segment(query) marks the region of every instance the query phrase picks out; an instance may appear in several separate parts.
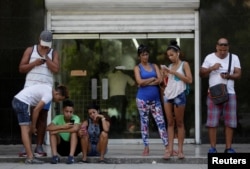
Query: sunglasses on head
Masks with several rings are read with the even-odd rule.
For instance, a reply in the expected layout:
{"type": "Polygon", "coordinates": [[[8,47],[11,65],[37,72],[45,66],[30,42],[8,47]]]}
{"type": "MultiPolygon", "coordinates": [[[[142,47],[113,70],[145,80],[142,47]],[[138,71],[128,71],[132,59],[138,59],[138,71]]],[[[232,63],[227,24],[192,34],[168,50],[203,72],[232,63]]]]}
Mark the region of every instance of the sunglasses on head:
{"type": "Polygon", "coordinates": [[[219,43],[216,45],[221,46],[228,46],[228,43],[219,43]]]}

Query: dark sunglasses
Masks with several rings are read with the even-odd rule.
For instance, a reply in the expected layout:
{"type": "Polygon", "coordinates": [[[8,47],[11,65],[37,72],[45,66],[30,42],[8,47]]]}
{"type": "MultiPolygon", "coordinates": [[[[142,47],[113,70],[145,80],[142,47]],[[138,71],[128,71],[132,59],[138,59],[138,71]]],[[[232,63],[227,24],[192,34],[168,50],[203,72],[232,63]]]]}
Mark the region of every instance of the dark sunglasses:
{"type": "Polygon", "coordinates": [[[228,46],[228,43],[219,43],[216,45],[221,46],[228,46]]]}

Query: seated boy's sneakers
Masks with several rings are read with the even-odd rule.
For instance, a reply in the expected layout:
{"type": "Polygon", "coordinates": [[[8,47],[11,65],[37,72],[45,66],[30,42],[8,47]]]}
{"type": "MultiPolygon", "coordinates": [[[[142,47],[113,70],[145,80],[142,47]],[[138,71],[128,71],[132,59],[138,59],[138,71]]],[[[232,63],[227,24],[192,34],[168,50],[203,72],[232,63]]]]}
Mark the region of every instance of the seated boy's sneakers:
{"type": "Polygon", "coordinates": [[[208,153],[217,153],[217,152],[216,148],[212,147],[210,149],[209,147],[208,153]]]}
{"type": "Polygon", "coordinates": [[[38,158],[33,158],[31,159],[27,159],[25,160],[25,164],[43,164],[44,162],[40,160],[36,159],[38,158]]]}
{"type": "Polygon", "coordinates": [[[47,154],[48,153],[44,152],[42,145],[37,145],[37,147],[35,149],[34,155],[37,157],[47,156],[47,154]]]}
{"type": "Polygon", "coordinates": [[[51,160],[51,164],[56,164],[60,162],[60,158],[57,156],[53,156],[51,160]]]}
{"type": "Polygon", "coordinates": [[[229,149],[225,149],[224,153],[236,153],[234,149],[230,148],[229,149]]]}
{"type": "Polygon", "coordinates": [[[69,164],[73,164],[75,161],[74,162],[74,157],[72,156],[68,156],[67,162],[65,163],[69,164]]]}

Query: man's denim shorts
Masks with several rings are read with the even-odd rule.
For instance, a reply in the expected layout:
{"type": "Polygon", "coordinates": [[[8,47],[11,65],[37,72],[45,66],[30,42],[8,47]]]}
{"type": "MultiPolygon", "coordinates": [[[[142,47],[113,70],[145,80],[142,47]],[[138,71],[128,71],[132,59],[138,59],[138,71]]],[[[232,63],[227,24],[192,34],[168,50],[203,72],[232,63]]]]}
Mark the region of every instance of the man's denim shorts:
{"type": "Polygon", "coordinates": [[[29,125],[30,123],[30,106],[27,104],[15,98],[13,98],[12,102],[12,106],[17,115],[17,120],[18,118],[19,125],[29,125]]]}

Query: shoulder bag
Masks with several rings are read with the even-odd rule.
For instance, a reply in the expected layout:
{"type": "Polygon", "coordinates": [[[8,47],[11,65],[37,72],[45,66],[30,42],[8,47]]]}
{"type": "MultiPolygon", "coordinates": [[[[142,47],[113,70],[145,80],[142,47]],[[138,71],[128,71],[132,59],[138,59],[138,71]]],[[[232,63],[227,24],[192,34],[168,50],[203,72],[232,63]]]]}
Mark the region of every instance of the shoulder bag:
{"type": "MultiPolygon", "coordinates": [[[[222,104],[228,101],[228,97],[227,84],[220,83],[220,84],[215,85],[209,88],[210,96],[210,97],[214,103],[215,104],[217,105],[222,104]]],[[[230,73],[231,65],[232,56],[230,52],[229,58],[228,73],[230,73]]]]}

